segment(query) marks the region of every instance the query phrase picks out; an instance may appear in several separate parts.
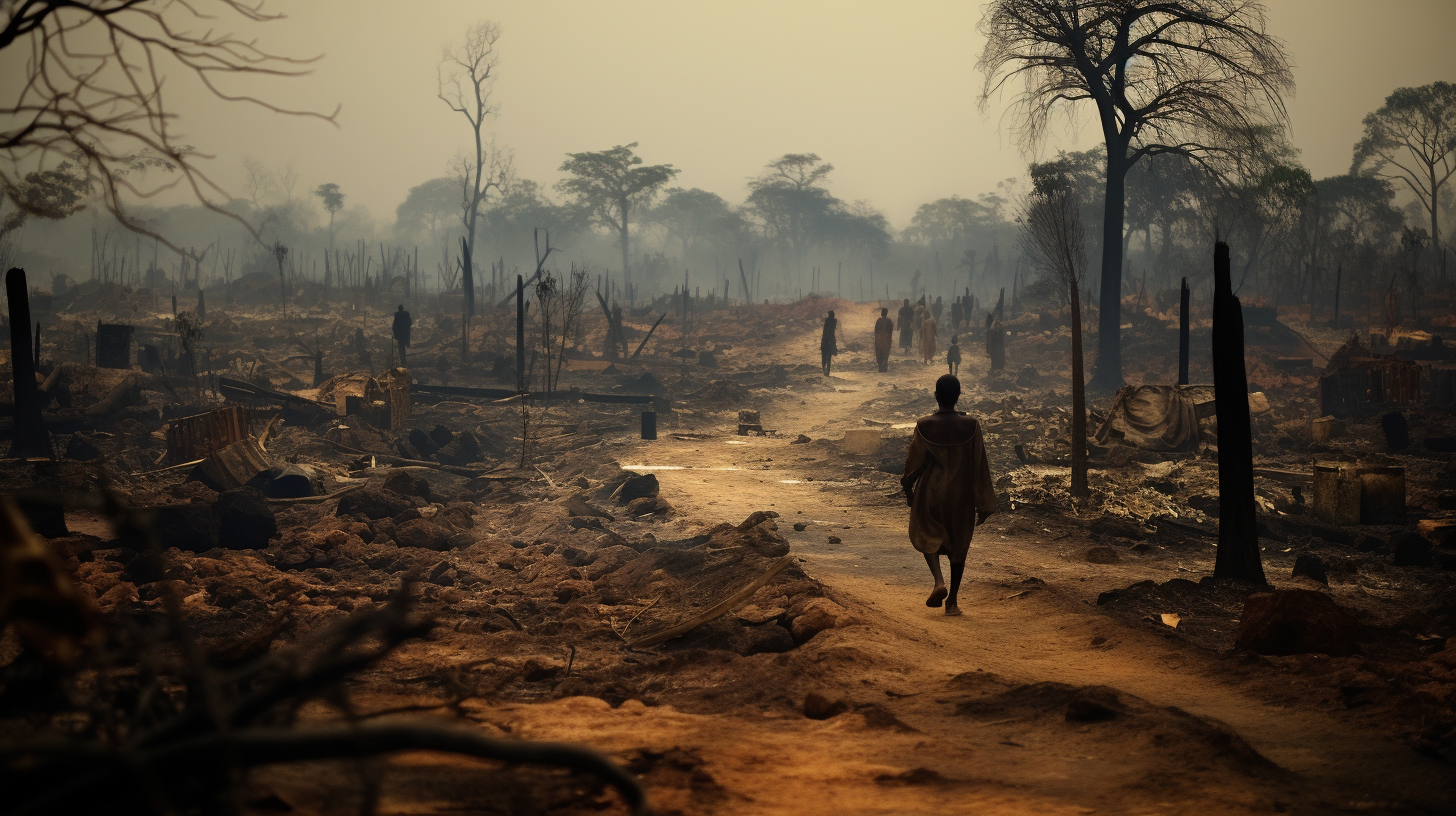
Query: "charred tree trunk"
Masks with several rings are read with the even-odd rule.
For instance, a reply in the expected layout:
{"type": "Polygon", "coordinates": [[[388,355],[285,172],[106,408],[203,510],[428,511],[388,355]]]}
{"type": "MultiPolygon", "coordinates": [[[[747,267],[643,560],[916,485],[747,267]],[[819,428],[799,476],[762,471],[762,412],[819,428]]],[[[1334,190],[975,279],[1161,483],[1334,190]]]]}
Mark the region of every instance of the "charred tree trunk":
{"type": "Polygon", "coordinates": [[[1181,282],[1180,301],[1179,365],[1178,372],[1178,385],[1189,385],[1190,321],[1190,290],[1187,279],[1183,277],[1181,282]]]}
{"type": "Polygon", "coordinates": [[[523,394],[526,389],[525,378],[525,336],[524,332],[525,320],[524,293],[524,281],[522,276],[518,274],[516,291],[517,309],[516,348],[517,391],[523,394]]]}
{"type": "Polygon", "coordinates": [[[1088,387],[1095,393],[1113,393],[1123,385],[1120,340],[1123,249],[1123,224],[1125,209],[1126,140],[1121,136],[1107,138],[1107,162],[1099,307],[1098,350],[1096,371],[1088,387]]]}
{"type": "Polygon", "coordinates": [[[1337,266],[1337,272],[1334,290],[1334,306],[1333,315],[1330,324],[1330,328],[1334,329],[1338,328],[1340,313],[1340,295],[1342,283],[1342,264],[1337,266]]]}
{"type": "Polygon", "coordinates": [[[11,457],[53,457],[49,433],[45,428],[36,374],[30,329],[30,313],[26,272],[19,268],[11,268],[6,275],[6,286],[9,303],[9,311],[15,408],[11,457]]]}
{"type": "Polygon", "coordinates": [[[1087,419],[1085,399],[1085,387],[1079,286],[1074,280],[1069,288],[1070,294],[1072,345],[1072,413],[1071,432],[1072,440],[1070,493],[1073,497],[1084,498],[1090,495],[1088,480],[1087,419]]]}
{"type": "Polygon", "coordinates": [[[1213,312],[1212,348],[1216,411],[1218,425],[1219,501],[1219,539],[1213,576],[1263,585],[1267,583],[1262,566],[1256,526],[1252,456],[1252,434],[1244,353],[1244,339],[1241,303],[1232,292],[1228,245],[1220,241],[1215,246],[1215,294],[1213,312]]]}

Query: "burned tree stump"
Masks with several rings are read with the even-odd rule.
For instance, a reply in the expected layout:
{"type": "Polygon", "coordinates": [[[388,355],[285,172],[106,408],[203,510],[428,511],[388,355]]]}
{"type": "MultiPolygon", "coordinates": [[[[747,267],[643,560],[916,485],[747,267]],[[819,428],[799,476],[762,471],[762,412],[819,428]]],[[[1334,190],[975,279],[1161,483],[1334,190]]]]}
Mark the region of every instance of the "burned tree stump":
{"type": "Polygon", "coordinates": [[[1261,584],[1267,584],[1262,566],[1256,526],[1252,454],[1252,433],[1245,362],[1242,310],[1239,299],[1232,293],[1228,245],[1220,241],[1215,246],[1215,293],[1213,310],[1212,353],[1216,412],[1219,434],[1218,456],[1219,470],[1219,539],[1213,576],[1261,584]]]}
{"type": "Polygon", "coordinates": [[[6,285],[9,307],[15,409],[11,457],[53,457],[49,434],[45,428],[39,391],[36,381],[35,356],[30,333],[30,313],[28,289],[25,270],[13,267],[6,274],[6,285]]]}

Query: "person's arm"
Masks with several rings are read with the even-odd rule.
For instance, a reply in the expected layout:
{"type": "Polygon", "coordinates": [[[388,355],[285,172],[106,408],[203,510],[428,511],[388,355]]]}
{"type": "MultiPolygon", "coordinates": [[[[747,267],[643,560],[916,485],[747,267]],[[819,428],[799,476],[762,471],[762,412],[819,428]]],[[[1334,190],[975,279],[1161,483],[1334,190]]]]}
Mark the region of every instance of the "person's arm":
{"type": "Polygon", "coordinates": [[[907,504],[913,506],[915,485],[924,467],[926,458],[926,452],[917,426],[912,436],[901,481],[902,489],[906,498],[907,504]]]}
{"type": "Polygon", "coordinates": [[[976,422],[972,437],[972,450],[975,486],[974,491],[978,525],[983,524],[996,511],[997,503],[987,457],[985,452],[982,433],[979,422],[976,422]]]}

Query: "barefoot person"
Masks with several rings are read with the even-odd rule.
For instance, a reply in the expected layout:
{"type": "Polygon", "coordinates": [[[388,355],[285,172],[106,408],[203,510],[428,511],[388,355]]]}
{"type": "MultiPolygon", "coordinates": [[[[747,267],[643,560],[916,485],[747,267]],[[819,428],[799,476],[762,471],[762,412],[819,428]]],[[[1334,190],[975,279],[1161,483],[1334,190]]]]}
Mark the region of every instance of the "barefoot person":
{"type": "Polygon", "coordinates": [[[978,420],[954,410],[961,391],[958,378],[945,374],[936,381],[935,394],[939,410],[918,420],[910,445],[902,483],[910,508],[909,533],[912,545],[924,556],[935,583],[926,604],[930,607],[945,605],[945,615],[959,616],[958,595],[973,530],[996,510],[996,501],[978,420]],[[940,556],[949,558],[951,579],[948,589],[941,573],[940,556]]]}

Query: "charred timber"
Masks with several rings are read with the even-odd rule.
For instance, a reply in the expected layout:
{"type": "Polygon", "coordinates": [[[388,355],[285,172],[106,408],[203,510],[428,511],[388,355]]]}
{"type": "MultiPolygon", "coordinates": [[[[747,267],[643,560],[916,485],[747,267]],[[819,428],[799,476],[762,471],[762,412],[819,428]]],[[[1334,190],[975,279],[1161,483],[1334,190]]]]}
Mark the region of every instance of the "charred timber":
{"type": "Polygon", "coordinates": [[[1243,316],[1240,301],[1232,292],[1228,245],[1220,241],[1215,246],[1215,292],[1213,308],[1212,351],[1216,414],[1219,434],[1218,456],[1220,498],[1219,535],[1214,576],[1263,585],[1267,583],[1262,566],[1256,525],[1252,452],[1252,433],[1244,352],[1243,316]]]}

